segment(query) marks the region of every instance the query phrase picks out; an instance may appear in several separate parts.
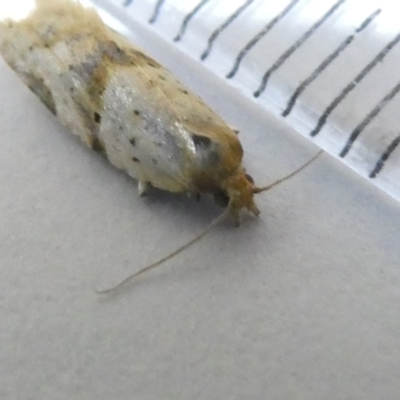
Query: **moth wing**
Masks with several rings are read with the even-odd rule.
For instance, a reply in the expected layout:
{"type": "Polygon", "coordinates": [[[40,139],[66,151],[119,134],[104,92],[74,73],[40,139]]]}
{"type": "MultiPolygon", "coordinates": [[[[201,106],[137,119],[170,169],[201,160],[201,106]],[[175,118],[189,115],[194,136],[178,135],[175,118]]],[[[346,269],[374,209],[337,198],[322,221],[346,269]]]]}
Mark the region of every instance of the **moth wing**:
{"type": "Polygon", "coordinates": [[[165,98],[160,91],[151,87],[152,81],[144,72],[145,66],[130,68],[121,68],[115,69],[110,77],[108,86],[103,95],[105,110],[115,109],[119,111],[115,113],[104,112],[102,120],[100,136],[104,142],[112,137],[107,152],[107,157],[118,159],[122,156],[127,172],[141,181],[148,182],[158,188],[176,192],[193,190],[190,177],[190,151],[188,147],[188,141],[183,131],[178,129],[176,117],[170,111],[165,98]]]}

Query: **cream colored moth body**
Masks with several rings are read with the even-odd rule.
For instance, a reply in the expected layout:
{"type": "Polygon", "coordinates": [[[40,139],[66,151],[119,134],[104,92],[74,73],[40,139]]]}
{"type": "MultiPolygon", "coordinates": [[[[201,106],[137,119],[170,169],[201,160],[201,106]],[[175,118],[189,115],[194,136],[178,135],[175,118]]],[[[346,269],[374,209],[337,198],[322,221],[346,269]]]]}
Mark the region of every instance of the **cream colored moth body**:
{"type": "Polygon", "coordinates": [[[253,195],[257,190],[241,165],[243,150],[235,132],[198,97],[181,84],[170,72],[105,25],[94,10],[85,8],[73,0],[37,0],[35,11],[21,22],[5,21],[0,24],[0,52],[4,59],[29,87],[72,133],[80,138],[89,147],[104,154],[111,163],[138,180],[139,193],[143,195],[150,186],[172,192],[213,193],[216,200],[224,201],[238,222],[240,209],[246,208],[258,216],[258,210],[253,200],[253,195]]]}

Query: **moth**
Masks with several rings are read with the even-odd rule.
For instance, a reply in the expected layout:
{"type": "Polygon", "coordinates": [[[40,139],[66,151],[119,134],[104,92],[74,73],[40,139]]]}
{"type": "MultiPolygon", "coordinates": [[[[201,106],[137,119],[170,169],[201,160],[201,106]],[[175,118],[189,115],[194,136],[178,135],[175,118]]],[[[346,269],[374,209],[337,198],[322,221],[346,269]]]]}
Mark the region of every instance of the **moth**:
{"type": "MultiPolygon", "coordinates": [[[[94,151],[102,154],[115,166],[137,180],[139,194],[143,195],[152,187],[172,192],[186,192],[196,196],[201,193],[212,193],[217,203],[226,207],[238,226],[241,209],[247,209],[256,216],[260,213],[253,199],[255,194],[267,189],[257,187],[242,165],[243,150],[236,133],[202,100],[183,85],[166,69],[123,37],[106,26],[95,11],[72,0],[37,0],[35,10],[25,19],[19,22],[5,21],[0,24],[0,54],[24,82],[73,134],[94,151]]],[[[180,252],[194,241],[186,245],[151,267],[180,252]]]]}

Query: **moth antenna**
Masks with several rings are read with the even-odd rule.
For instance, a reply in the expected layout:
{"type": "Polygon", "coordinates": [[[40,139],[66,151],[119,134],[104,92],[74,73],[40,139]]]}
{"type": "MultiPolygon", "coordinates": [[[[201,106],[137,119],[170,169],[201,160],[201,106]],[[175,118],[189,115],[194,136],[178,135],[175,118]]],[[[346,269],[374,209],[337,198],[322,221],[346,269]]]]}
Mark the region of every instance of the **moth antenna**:
{"type": "Polygon", "coordinates": [[[96,293],[101,294],[106,294],[114,291],[121,287],[127,283],[131,280],[148,271],[159,266],[165,262],[173,258],[183,251],[189,247],[202,239],[210,230],[222,221],[229,215],[231,210],[227,207],[224,212],[217,217],[199,234],[191,240],[174,251],[166,256],[155,262],[147,266],[135,273],[129,276],[116,285],[110,288],[102,290],[96,290],[96,293]]]}
{"type": "Polygon", "coordinates": [[[276,186],[280,184],[294,176],[300,172],[304,169],[320,156],[323,152],[321,149],[318,153],[309,160],[294,171],[280,179],[266,186],[262,187],[256,187],[253,189],[253,193],[261,193],[261,192],[269,190],[275,186],[276,186]]]}

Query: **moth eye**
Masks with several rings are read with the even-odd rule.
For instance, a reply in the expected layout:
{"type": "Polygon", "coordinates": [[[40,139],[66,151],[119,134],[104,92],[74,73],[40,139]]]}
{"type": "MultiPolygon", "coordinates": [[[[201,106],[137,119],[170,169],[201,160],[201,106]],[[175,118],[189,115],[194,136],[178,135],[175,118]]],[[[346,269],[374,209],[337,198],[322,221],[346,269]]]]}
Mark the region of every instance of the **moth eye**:
{"type": "Polygon", "coordinates": [[[209,147],[211,143],[211,139],[205,136],[198,135],[196,134],[192,134],[192,136],[193,142],[196,147],[209,147]]]}
{"type": "Polygon", "coordinates": [[[215,203],[220,206],[225,208],[226,207],[228,206],[229,202],[229,197],[225,191],[221,190],[218,190],[213,193],[215,203]]]}
{"type": "Polygon", "coordinates": [[[254,184],[254,179],[249,174],[245,174],[246,179],[251,183],[254,184]]]}

